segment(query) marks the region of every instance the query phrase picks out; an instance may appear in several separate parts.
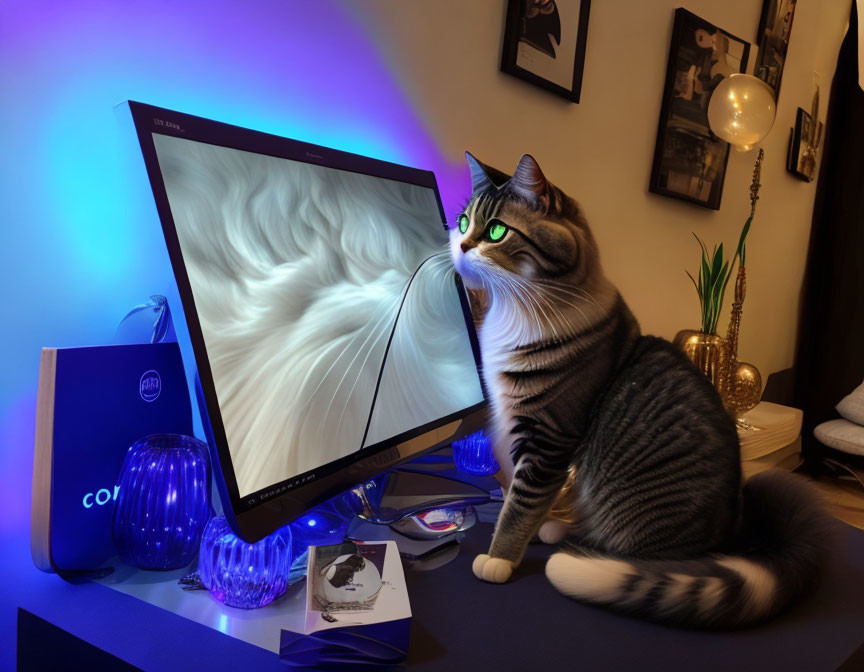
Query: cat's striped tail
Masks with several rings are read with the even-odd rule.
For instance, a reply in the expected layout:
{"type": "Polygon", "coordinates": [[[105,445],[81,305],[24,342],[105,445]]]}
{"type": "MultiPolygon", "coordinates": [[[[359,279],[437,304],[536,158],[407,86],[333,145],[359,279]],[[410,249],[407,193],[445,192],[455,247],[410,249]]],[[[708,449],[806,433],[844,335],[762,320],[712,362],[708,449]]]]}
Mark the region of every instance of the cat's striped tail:
{"type": "Polygon", "coordinates": [[[785,472],[773,470],[756,475],[745,484],[743,491],[743,518],[740,554],[718,555],[684,561],[662,560],[631,560],[599,554],[567,545],[549,559],[546,568],[547,577],[560,592],[575,599],[661,622],[693,627],[724,628],[745,626],[771,617],[801,597],[817,578],[831,542],[833,521],[822,508],[815,493],[804,482],[785,472]]]}

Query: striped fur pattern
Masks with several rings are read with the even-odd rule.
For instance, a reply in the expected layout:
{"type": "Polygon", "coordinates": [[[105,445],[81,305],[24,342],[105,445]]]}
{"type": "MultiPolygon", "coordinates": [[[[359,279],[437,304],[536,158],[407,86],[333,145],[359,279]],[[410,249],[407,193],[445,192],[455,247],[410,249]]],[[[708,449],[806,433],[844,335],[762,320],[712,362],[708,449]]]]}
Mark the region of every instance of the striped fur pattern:
{"type": "Polygon", "coordinates": [[[578,470],[571,505],[576,520],[562,548],[547,564],[547,577],[562,593],[577,599],[660,621],[698,627],[732,627],[766,619],[800,596],[816,575],[828,543],[831,524],[809,490],[789,475],[771,474],[754,478],[742,490],[738,434],[713,387],[678,349],[661,339],[643,335],[624,300],[602,272],[596,245],[577,204],[546,180],[532,156],[523,156],[512,178],[485,166],[468,154],[474,194],[451,231],[451,256],[467,287],[484,294],[480,339],[484,378],[491,395],[496,452],[510,483],[489,552],[476,558],[473,571],[486,581],[506,582],[553,506],[572,464],[578,470]]]}

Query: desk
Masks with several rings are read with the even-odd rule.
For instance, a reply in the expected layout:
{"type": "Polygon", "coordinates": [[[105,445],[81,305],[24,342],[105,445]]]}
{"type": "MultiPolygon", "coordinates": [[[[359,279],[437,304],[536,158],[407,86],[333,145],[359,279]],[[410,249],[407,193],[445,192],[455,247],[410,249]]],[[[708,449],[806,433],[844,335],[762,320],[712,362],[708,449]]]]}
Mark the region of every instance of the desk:
{"type": "MultiPolygon", "coordinates": [[[[864,643],[864,532],[841,523],[840,551],[817,594],[793,611],[761,627],[730,633],[683,631],[624,617],[568,600],[555,591],[543,575],[543,565],[552,548],[532,545],[522,566],[507,585],[492,585],[477,581],[469,570],[475,553],[484,552],[492,531],[486,524],[468,537],[459,556],[443,570],[426,574],[409,574],[408,582],[415,622],[409,658],[412,670],[638,670],[718,672],[753,670],[772,672],[835,670],[864,643]]],[[[849,671],[864,669],[864,659],[849,671]]]]}
{"type": "MultiPolygon", "coordinates": [[[[721,633],[681,631],[623,617],[565,599],[550,586],[543,575],[543,562],[552,549],[539,545],[530,547],[525,562],[508,585],[485,584],[473,578],[470,568],[474,555],[485,550],[493,530],[490,524],[479,524],[469,532],[455,560],[433,571],[406,573],[414,616],[407,668],[420,671],[495,670],[499,672],[542,669],[619,670],[693,670],[826,671],[838,669],[864,642],[864,533],[841,524],[840,551],[817,593],[795,610],[764,626],[739,632],[721,633]]],[[[34,585],[18,593],[19,607],[144,670],[286,670],[275,654],[99,584],[72,586],[31,567],[27,579],[34,585]]],[[[848,663],[844,672],[864,669],[864,659],[848,663]]]]}

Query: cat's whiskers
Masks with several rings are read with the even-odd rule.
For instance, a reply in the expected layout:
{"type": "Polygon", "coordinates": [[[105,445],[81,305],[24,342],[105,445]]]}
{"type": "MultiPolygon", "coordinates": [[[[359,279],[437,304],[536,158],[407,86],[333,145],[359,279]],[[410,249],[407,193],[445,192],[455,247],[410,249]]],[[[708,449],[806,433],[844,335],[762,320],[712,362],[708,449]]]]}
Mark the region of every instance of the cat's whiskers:
{"type": "MultiPolygon", "coordinates": [[[[530,285],[521,278],[518,278],[516,283],[520,288],[520,295],[527,299],[543,313],[544,318],[552,331],[553,339],[557,341],[561,340],[559,333],[554,321],[550,318],[543,306],[548,307],[552,313],[553,317],[557,315],[560,319],[564,317],[548,299],[541,294],[533,291],[530,285]]],[[[541,328],[538,340],[543,339],[544,335],[541,328]]],[[[566,327],[566,320],[561,319],[561,327],[566,327]]]]}
{"type": "Polygon", "coordinates": [[[535,303],[531,298],[522,295],[512,277],[505,276],[499,272],[488,272],[485,278],[491,304],[482,331],[483,340],[495,349],[506,350],[515,345],[534,341],[544,337],[544,328],[538,311],[529,307],[535,303]]]}
{"type": "Polygon", "coordinates": [[[579,306],[560,297],[551,297],[545,292],[534,284],[515,274],[503,274],[499,273],[493,274],[503,282],[502,288],[512,294],[512,299],[516,299],[515,309],[520,312],[525,313],[537,323],[538,333],[530,339],[536,341],[542,341],[549,340],[550,335],[546,331],[551,330],[551,339],[557,342],[575,334],[575,319],[580,317],[585,327],[589,327],[591,323],[586,314],[579,306]],[[580,314],[568,317],[556,303],[562,303],[574,309],[580,314]],[[539,319],[541,315],[549,330],[545,329],[539,319]]]}
{"type": "Polygon", "coordinates": [[[515,274],[498,272],[494,275],[499,282],[503,292],[497,296],[499,301],[506,301],[514,312],[526,315],[534,320],[537,326],[537,333],[526,337],[530,341],[544,340],[548,337],[544,328],[544,322],[552,330],[554,339],[558,339],[558,331],[547,313],[539,302],[536,295],[522,278],[515,274]],[[540,320],[541,315],[542,313],[543,321],[540,320]]]}
{"type": "MultiPolygon", "coordinates": [[[[560,297],[555,297],[557,302],[571,307],[578,312],[582,319],[584,323],[584,328],[589,328],[592,323],[587,314],[583,311],[581,307],[575,304],[560,297]]],[[[562,317],[563,319],[563,313],[561,313],[562,317]]],[[[560,314],[560,308],[559,311],[560,314]]]]}
{"type": "Polygon", "coordinates": [[[579,293],[587,298],[593,298],[593,296],[586,290],[582,287],[569,283],[557,281],[550,278],[535,278],[534,282],[548,286],[557,288],[563,291],[567,291],[573,293],[579,293]]]}
{"type": "MultiPolygon", "coordinates": [[[[564,314],[560,307],[555,304],[542,294],[538,294],[547,304],[552,311],[558,316],[562,323],[568,324],[572,324],[573,321],[568,319],[564,314]]],[[[579,312],[583,319],[587,321],[584,314],[578,307],[568,303],[570,305],[574,307],[579,312]]],[[[572,332],[572,329],[567,332],[572,332]]]]}
{"type": "MultiPolygon", "coordinates": [[[[361,376],[365,367],[366,361],[378,342],[388,332],[378,327],[396,311],[395,306],[390,305],[385,306],[384,313],[371,328],[364,341],[360,344],[351,360],[346,367],[330,398],[325,412],[320,415],[321,421],[318,427],[323,427],[325,422],[330,420],[330,409],[350,371],[354,363],[368,345],[368,349],[365,356],[357,377],[361,376]],[[369,344],[369,339],[376,335],[374,340],[369,344]]],[[[351,394],[349,393],[346,398],[346,408],[350,400],[351,394]]],[[[323,382],[331,371],[329,370],[321,382],[323,382]]],[[[355,337],[349,344],[354,343],[355,337]]],[[[345,350],[348,351],[348,345],[345,350]]]]}
{"type": "MultiPolygon", "coordinates": [[[[343,355],[350,354],[352,345],[364,335],[364,329],[361,327],[343,347],[342,350],[330,365],[325,373],[320,378],[315,388],[308,394],[306,403],[301,407],[300,412],[304,411],[312,402],[319,390],[343,356],[343,355]]],[[[393,306],[383,305],[384,313],[372,327],[372,331],[366,337],[365,342],[383,320],[387,318],[391,312],[395,309],[393,306]]],[[[333,347],[338,347],[338,342],[334,341],[333,347]]],[[[305,379],[303,384],[305,386],[305,379]]]]}
{"type": "MultiPolygon", "coordinates": [[[[472,269],[481,281],[493,304],[506,307],[505,312],[498,317],[503,322],[496,328],[512,333],[513,338],[520,343],[552,340],[558,342],[577,335],[579,331],[589,328],[607,312],[590,293],[581,288],[546,279],[536,279],[528,280],[514,273],[506,271],[481,257],[472,260],[472,269]],[[515,314],[524,315],[532,324],[531,333],[513,333],[518,325],[518,321],[508,324],[515,314]],[[596,310],[598,315],[588,315],[596,310]],[[591,310],[586,312],[589,305],[591,310]]],[[[507,342],[510,346],[518,344],[507,342]]]]}
{"type": "Polygon", "coordinates": [[[565,293],[572,296],[586,299],[603,311],[604,309],[597,301],[591,293],[580,287],[541,278],[534,281],[540,285],[544,285],[550,287],[553,291],[565,293]]]}
{"type": "Polygon", "coordinates": [[[559,296],[555,295],[554,300],[572,307],[581,313],[585,321],[585,327],[590,327],[592,323],[582,308],[588,308],[587,303],[593,304],[599,312],[596,319],[598,319],[607,314],[609,308],[604,308],[590,293],[580,288],[571,288],[579,291],[577,292],[571,291],[571,289],[564,286],[545,288],[541,286],[538,291],[545,294],[550,293],[567,295],[573,298],[577,301],[585,301],[581,306],[573,303],[559,296]]]}
{"type": "MultiPolygon", "coordinates": [[[[390,319],[393,313],[398,313],[398,304],[387,304],[382,315],[371,328],[365,340],[360,345],[345,370],[331,398],[326,411],[322,416],[322,422],[329,419],[329,411],[349,373],[358,357],[366,350],[365,355],[349,391],[345,396],[345,402],[337,422],[335,434],[337,436],[354,391],[378,342],[386,335],[390,333],[387,329],[380,329],[381,325],[390,319]],[[377,333],[376,338],[366,346],[370,338],[377,333]]],[[[451,275],[456,272],[449,263],[449,251],[442,251],[427,258],[421,265],[426,264],[426,268],[432,272],[442,272],[451,275]]],[[[407,293],[411,281],[407,281],[402,290],[402,296],[407,299],[407,293]]]]}
{"type": "MultiPolygon", "coordinates": [[[[377,325],[374,329],[380,332],[373,342],[369,344],[366,354],[348,393],[345,396],[345,402],[338,419],[336,429],[334,435],[338,436],[345,413],[348,407],[357,384],[366,368],[367,363],[378,342],[389,332],[385,329],[378,330],[377,325]]],[[[344,379],[359,354],[362,350],[363,346],[361,345],[345,372],[344,379]]],[[[342,380],[341,380],[331,400],[331,404],[342,385],[342,380]]],[[[326,418],[327,414],[325,414],[322,418],[326,418]]]]}
{"type": "MultiPolygon", "coordinates": [[[[532,292],[532,295],[543,301],[557,316],[565,327],[573,326],[573,320],[566,316],[558,304],[563,304],[571,307],[578,312],[582,319],[585,328],[591,327],[591,321],[581,307],[558,296],[551,297],[541,288],[527,284],[532,292]]],[[[566,329],[568,335],[572,335],[572,329],[566,329]]]]}
{"type": "MultiPolygon", "coordinates": [[[[530,294],[525,293],[519,286],[516,276],[501,276],[507,292],[504,296],[510,296],[521,301],[515,301],[511,302],[513,308],[520,312],[525,313],[526,303],[538,307],[539,306],[530,294]]],[[[543,325],[537,311],[529,309],[527,312],[533,317],[537,327],[537,333],[536,338],[543,338],[543,325]]],[[[554,331],[554,326],[550,323],[544,311],[544,317],[554,331]]]]}
{"type": "MultiPolygon", "coordinates": [[[[552,331],[554,340],[559,340],[558,331],[543,306],[538,299],[544,298],[531,291],[530,287],[523,279],[518,276],[511,276],[511,280],[516,294],[525,301],[532,305],[543,314],[544,319],[552,331]]],[[[538,336],[541,340],[544,336],[542,326],[535,311],[535,319],[538,319],[538,336]]],[[[544,302],[550,307],[548,302],[544,302]]]]}

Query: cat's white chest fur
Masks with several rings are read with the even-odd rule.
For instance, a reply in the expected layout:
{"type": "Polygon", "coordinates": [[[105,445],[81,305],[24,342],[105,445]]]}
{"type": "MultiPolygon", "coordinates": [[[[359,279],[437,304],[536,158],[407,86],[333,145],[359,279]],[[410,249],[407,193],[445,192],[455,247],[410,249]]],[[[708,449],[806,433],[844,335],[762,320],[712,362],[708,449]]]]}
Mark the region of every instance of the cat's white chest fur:
{"type": "Polygon", "coordinates": [[[531,325],[514,310],[508,310],[506,305],[499,304],[491,309],[484,320],[479,336],[484,380],[491,399],[492,419],[492,434],[494,453],[508,484],[511,480],[514,467],[511,454],[512,438],[511,432],[515,424],[512,403],[503,393],[500,372],[504,370],[512,370],[519,367],[518,361],[512,351],[519,346],[545,339],[542,329],[539,325],[531,325]]]}

